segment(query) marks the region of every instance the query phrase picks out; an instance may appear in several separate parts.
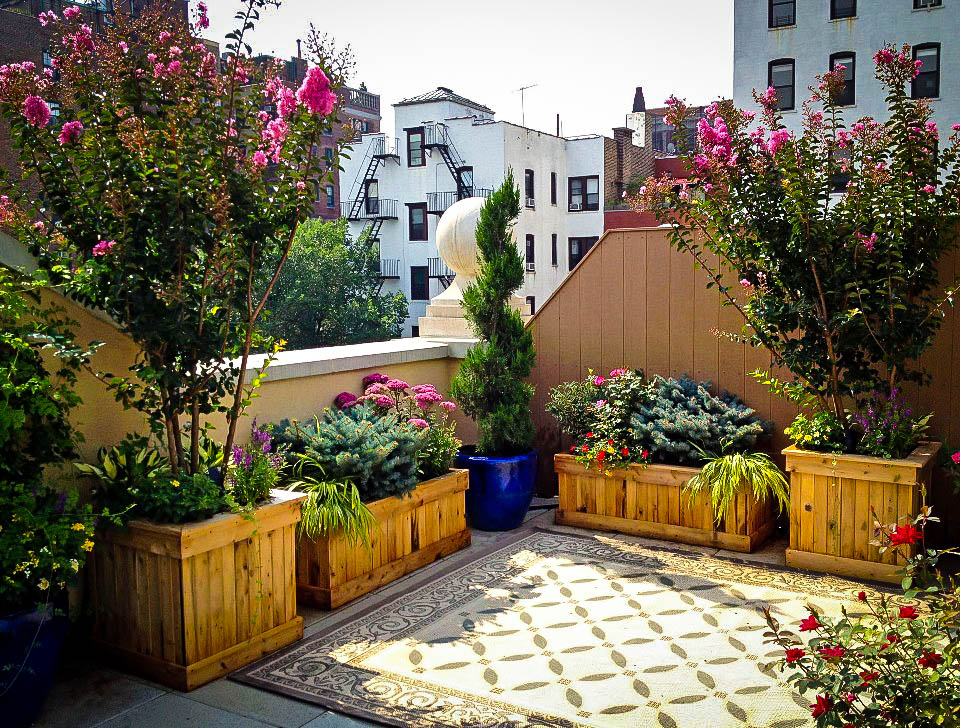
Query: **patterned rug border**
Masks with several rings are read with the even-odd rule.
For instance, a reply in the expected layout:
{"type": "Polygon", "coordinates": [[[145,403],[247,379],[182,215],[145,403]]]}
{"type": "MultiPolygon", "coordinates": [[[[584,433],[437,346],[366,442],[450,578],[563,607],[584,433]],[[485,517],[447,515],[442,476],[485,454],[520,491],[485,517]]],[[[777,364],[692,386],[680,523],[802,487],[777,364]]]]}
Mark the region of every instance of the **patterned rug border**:
{"type": "MultiPolygon", "coordinates": [[[[361,621],[405,596],[460,571],[474,568],[478,562],[515,547],[518,543],[544,535],[554,536],[595,543],[599,546],[615,551],[617,545],[604,542],[603,538],[616,539],[619,534],[606,532],[574,533],[541,526],[522,528],[499,541],[473,553],[453,555],[441,568],[410,579],[401,592],[394,596],[384,596],[353,614],[326,625],[315,633],[285,648],[269,654],[252,664],[229,675],[229,679],[293,699],[337,711],[343,714],[383,725],[408,727],[409,721],[375,713],[354,704],[349,705],[333,697],[312,695],[308,698],[299,692],[285,690],[273,682],[253,676],[263,665],[280,660],[291,652],[304,650],[350,624],[361,621]]],[[[808,582],[806,589],[797,584],[782,584],[777,587],[800,593],[813,590],[835,594],[836,589],[853,592],[857,587],[865,586],[875,591],[894,594],[898,591],[890,586],[801,570],[783,565],[741,558],[708,554],[686,548],[684,544],[652,544],[620,541],[619,545],[631,551],[646,551],[665,554],[690,562],[717,562],[799,577],[801,582],[808,582]]]]}

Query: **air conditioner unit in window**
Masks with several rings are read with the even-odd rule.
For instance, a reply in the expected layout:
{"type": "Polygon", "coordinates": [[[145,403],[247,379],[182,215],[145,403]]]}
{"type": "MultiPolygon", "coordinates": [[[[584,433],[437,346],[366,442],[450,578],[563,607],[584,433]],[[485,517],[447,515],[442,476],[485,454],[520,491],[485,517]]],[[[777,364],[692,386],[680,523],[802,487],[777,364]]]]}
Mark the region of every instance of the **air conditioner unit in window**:
{"type": "Polygon", "coordinates": [[[529,272],[535,272],[535,263],[533,262],[527,262],[526,265],[526,271],[529,272]]]}
{"type": "Polygon", "coordinates": [[[531,209],[535,208],[535,198],[530,197],[526,197],[526,207],[531,209]]]}
{"type": "Polygon", "coordinates": [[[570,203],[569,206],[569,211],[581,211],[582,209],[582,204],[580,203],[570,203]]]}

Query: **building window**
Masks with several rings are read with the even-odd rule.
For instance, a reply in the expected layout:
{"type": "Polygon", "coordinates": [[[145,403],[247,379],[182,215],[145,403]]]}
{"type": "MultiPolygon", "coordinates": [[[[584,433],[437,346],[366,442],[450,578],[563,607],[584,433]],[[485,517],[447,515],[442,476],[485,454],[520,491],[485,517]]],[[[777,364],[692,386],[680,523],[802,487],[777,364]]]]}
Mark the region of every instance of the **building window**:
{"type": "Polygon", "coordinates": [[[795,59],[778,59],[768,63],[768,86],[775,89],[777,97],[777,109],[782,110],[791,110],[795,108],[795,59]]]}
{"type": "Polygon", "coordinates": [[[335,190],[333,185],[328,185],[325,187],[326,201],[326,205],[328,209],[333,209],[335,206],[335,190]]]}
{"type": "Polygon", "coordinates": [[[846,191],[851,178],[849,171],[849,166],[845,172],[843,165],[848,165],[852,163],[852,156],[850,148],[844,149],[835,149],[832,153],[832,159],[839,167],[831,174],[832,192],[839,193],[846,191]]]}
{"type": "Polygon", "coordinates": [[[365,205],[366,213],[369,215],[375,215],[379,214],[379,204],[378,181],[376,179],[367,181],[366,186],[365,205]]]}
{"type": "Polygon", "coordinates": [[[934,43],[916,45],[913,50],[913,58],[922,62],[922,65],[917,76],[912,83],[912,99],[935,98],[940,96],[940,43],[934,43]]]}
{"type": "Polygon", "coordinates": [[[524,174],[525,206],[529,208],[535,208],[535,194],[534,171],[530,169],[525,169],[524,174]]]}
{"type": "Polygon", "coordinates": [[[407,130],[407,153],[408,167],[412,167],[425,166],[424,141],[424,132],[423,127],[420,127],[407,130]]]}
{"type": "Polygon", "coordinates": [[[528,309],[529,315],[533,316],[536,311],[536,301],[535,296],[526,296],[526,302],[528,309]]]}
{"type": "Polygon", "coordinates": [[[572,177],[568,179],[568,210],[573,211],[594,211],[599,209],[599,176],[572,177]]]}
{"type": "Polygon", "coordinates": [[[327,163],[327,167],[329,168],[333,166],[333,149],[328,147],[324,149],[324,157],[327,163]]]}
{"type": "Polygon", "coordinates": [[[913,5],[913,9],[925,9],[942,6],[942,0],[914,0],[913,5]]]}
{"type": "Polygon", "coordinates": [[[316,180],[311,180],[312,187],[313,191],[313,197],[314,201],[319,202],[321,198],[321,188],[319,182],[316,180]]]}
{"type": "Polygon", "coordinates": [[[558,238],[557,234],[552,234],[551,239],[551,262],[552,266],[558,266],[558,238]]]}
{"type": "Polygon", "coordinates": [[[457,171],[460,187],[466,192],[467,196],[473,196],[474,187],[473,168],[472,166],[464,166],[457,171]]]}
{"type": "Polygon", "coordinates": [[[557,175],[554,171],[551,174],[550,188],[551,204],[556,206],[557,202],[557,175]]]}
{"type": "Polygon", "coordinates": [[[409,241],[428,241],[427,215],[427,203],[408,204],[409,234],[409,241]]]}
{"type": "Polygon", "coordinates": [[[830,7],[830,15],[831,19],[839,19],[856,17],[856,0],[831,0],[830,7]]]}
{"type": "Polygon", "coordinates": [[[831,55],[829,61],[830,71],[834,71],[838,65],[844,67],[843,77],[844,79],[844,85],[837,98],[837,104],[841,106],[847,106],[854,105],[856,100],[855,59],[855,53],[836,53],[831,55]]]}
{"type": "Polygon", "coordinates": [[[531,234],[526,234],[526,241],[525,258],[527,271],[533,272],[535,269],[535,236],[531,234]]]}
{"type": "Polygon", "coordinates": [[[61,118],[61,107],[60,103],[51,101],[48,104],[51,114],[51,125],[54,127],[59,127],[62,121],[61,118]]]}
{"type": "Polygon", "coordinates": [[[428,270],[428,266],[411,266],[410,270],[411,286],[411,300],[418,301],[427,301],[430,299],[428,270]]]}
{"type": "Polygon", "coordinates": [[[769,0],[768,26],[771,28],[776,28],[794,25],[796,22],[796,0],[769,0]]]}
{"type": "Polygon", "coordinates": [[[569,265],[569,270],[572,271],[589,250],[598,240],[597,236],[591,237],[576,237],[568,239],[569,265]]]}
{"type": "Polygon", "coordinates": [[[411,327],[411,336],[415,338],[419,337],[420,335],[420,327],[415,325],[411,327]]]}

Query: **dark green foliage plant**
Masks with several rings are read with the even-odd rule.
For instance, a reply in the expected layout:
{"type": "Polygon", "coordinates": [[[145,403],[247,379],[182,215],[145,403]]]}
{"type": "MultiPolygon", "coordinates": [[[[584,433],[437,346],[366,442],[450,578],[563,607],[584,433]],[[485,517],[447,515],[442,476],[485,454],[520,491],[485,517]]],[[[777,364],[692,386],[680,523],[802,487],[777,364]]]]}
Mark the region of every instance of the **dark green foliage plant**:
{"type": "Polygon", "coordinates": [[[679,379],[657,376],[649,382],[645,401],[630,414],[634,449],[647,449],[653,462],[676,464],[695,464],[702,460],[702,453],[741,452],[753,449],[759,437],[770,432],[771,424],[763,421],[735,395],[725,393],[715,396],[709,392],[710,382],[698,382],[686,376],[679,379]]]}
{"type": "Polygon", "coordinates": [[[371,405],[359,404],[344,410],[326,409],[310,423],[283,421],[275,427],[275,441],[288,447],[292,461],[296,462],[298,455],[308,456],[303,467],[303,475],[339,481],[348,480],[357,486],[362,502],[370,502],[393,496],[401,496],[411,491],[418,482],[417,454],[422,445],[425,432],[416,426],[400,420],[395,414],[378,414],[371,405]]]}
{"type": "Polygon", "coordinates": [[[597,413],[596,402],[601,400],[599,389],[594,383],[592,373],[586,379],[562,382],[551,390],[545,408],[557,421],[562,431],[576,440],[582,439],[587,432],[594,429],[597,413]]]}
{"type": "Polygon", "coordinates": [[[482,207],[476,229],[480,268],[476,281],[464,291],[463,304],[465,314],[479,340],[468,352],[451,384],[450,395],[478,425],[477,451],[484,455],[507,456],[528,452],[533,445],[534,427],[529,405],[535,389],[526,380],[536,362],[532,334],[525,327],[519,312],[510,306],[511,297],[524,281],[524,264],[512,235],[512,227],[520,213],[519,192],[511,169],[499,189],[493,193],[482,207]]]}
{"type": "Polygon", "coordinates": [[[351,239],[345,217],[335,221],[307,220],[300,225],[287,261],[270,297],[269,312],[261,328],[270,338],[286,340],[286,349],[301,349],[377,341],[399,337],[408,312],[407,300],[401,292],[382,293],[379,247],[362,235],[356,240],[351,239]]]}

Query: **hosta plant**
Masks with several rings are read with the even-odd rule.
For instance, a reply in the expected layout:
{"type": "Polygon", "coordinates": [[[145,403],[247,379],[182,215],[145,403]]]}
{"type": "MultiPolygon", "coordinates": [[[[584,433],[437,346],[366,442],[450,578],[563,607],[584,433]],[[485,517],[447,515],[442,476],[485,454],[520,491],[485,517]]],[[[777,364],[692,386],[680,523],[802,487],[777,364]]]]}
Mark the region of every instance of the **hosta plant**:
{"type": "Polygon", "coordinates": [[[855,726],[859,728],[890,728],[894,726],[960,726],[960,589],[960,584],[937,569],[939,558],[948,551],[927,550],[924,540],[924,525],[933,519],[926,508],[910,523],[877,525],[883,550],[919,545],[919,554],[906,562],[902,586],[905,592],[901,598],[866,590],[859,592],[856,612],[845,610],[838,618],[830,618],[811,607],[809,615],[797,625],[797,632],[783,626],[767,611],[771,639],[786,651],[781,667],[799,691],[810,696],[811,713],[818,726],[855,726]]]}
{"type": "MultiPolygon", "coordinates": [[[[838,99],[844,85],[842,65],[820,77],[803,109],[802,132],[787,130],[774,88],[755,94],[760,113],[736,108],[729,101],[711,104],[698,124],[698,146],[686,156],[687,178],[651,178],[632,202],[635,207],[655,213],[670,229],[671,244],[695,257],[727,304],[739,310],[745,322],[742,338],[771,352],[774,363],[789,372],[790,378],[773,389],[831,415],[847,430],[851,427],[845,416],[846,405],[881,385],[888,392],[902,381],[925,381],[918,358],[931,344],[958,287],[951,277],[941,288],[936,270],[945,253],[955,248],[960,220],[960,125],[940,129],[932,119],[929,101],[910,99],[908,86],[919,70],[908,47],[885,46],[874,56],[877,77],[887,96],[888,120],[850,119],[838,99]]],[[[670,97],[667,122],[681,126],[691,110],[683,101],[670,97]]],[[[853,449],[856,439],[844,437],[845,447],[853,449]]]]}

